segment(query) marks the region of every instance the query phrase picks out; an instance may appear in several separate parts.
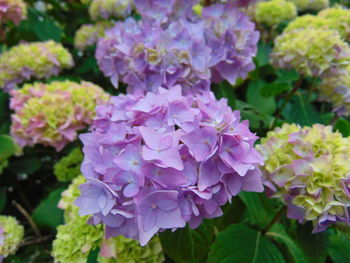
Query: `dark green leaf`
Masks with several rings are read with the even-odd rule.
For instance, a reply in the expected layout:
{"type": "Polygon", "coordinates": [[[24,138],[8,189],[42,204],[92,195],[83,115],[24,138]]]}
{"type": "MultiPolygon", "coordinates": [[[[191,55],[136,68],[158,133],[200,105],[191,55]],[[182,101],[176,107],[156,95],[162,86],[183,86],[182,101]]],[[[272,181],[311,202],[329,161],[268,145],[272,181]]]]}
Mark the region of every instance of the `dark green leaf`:
{"type": "Polygon", "coordinates": [[[17,148],[11,137],[6,135],[0,135],[0,160],[2,160],[6,159],[15,153],[16,153],[17,149],[17,148]]]}
{"type": "Polygon", "coordinates": [[[286,247],[287,251],[290,256],[291,260],[291,262],[298,263],[306,263],[306,261],[303,252],[295,240],[293,240],[284,228],[282,224],[275,224],[272,228],[266,235],[270,237],[276,241],[282,244],[286,247]]]}
{"type": "Polygon", "coordinates": [[[262,96],[261,91],[262,93],[262,88],[266,85],[264,81],[260,79],[258,79],[258,80],[250,82],[248,86],[247,93],[247,102],[251,105],[257,108],[262,112],[269,115],[270,114],[274,113],[276,109],[276,104],[274,98],[269,98],[262,96]]]}
{"type": "Polygon", "coordinates": [[[215,87],[215,92],[217,99],[225,98],[228,101],[228,105],[233,109],[237,108],[236,107],[236,101],[234,93],[234,88],[227,82],[222,82],[215,87]]]}
{"type": "Polygon", "coordinates": [[[167,231],[161,233],[160,236],[161,241],[164,252],[173,260],[178,263],[194,263],[205,262],[207,256],[211,245],[214,240],[214,232],[213,225],[209,222],[204,221],[198,228],[194,230],[188,227],[176,230],[175,232],[167,231]]]}
{"type": "Polygon", "coordinates": [[[246,192],[242,192],[239,196],[241,200],[245,203],[249,218],[252,223],[257,225],[261,227],[265,227],[270,221],[276,212],[274,210],[272,205],[272,201],[266,197],[264,193],[260,194],[258,193],[246,192]]]}
{"type": "Polygon", "coordinates": [[[264,96],[268,97],[272,96],[276,96],[286,91],[291,90],[292,86],[288,83],[282,83],[274,82],[276,83],[271,83],[264,85],[261,89],[261,94],[264,96]]]}
{"type": "Polygon", "coordinates": [[[41,202],[35,209],[33,213],[33,219],[38,226],[43,227],[54,229],[59,225],[63,223],[63,210],[62,210],[57,207],[58,203],[61,198],[61,194],[64,189],[65,191],[65,188],[59,188],[50,193],[48,197],[41,202]]]}
{"type": "Polygon", "coordinates": [[[35,172],[41,168],[41,162],[39,158],[35,156],[25,156],[23,157],[22,157],[17,160],[10,163],[9,170],[13,172],[18,174],[21,173],[27,174],[31,174],[35,172]]]}
{"type": "Polygon", "coordinates": [[[268,263],[281,263],[285,262],[283,257],[275,245],[267,238],[259,232],[248,227],[242,224],[235,224],[230,226],[218,234],[215,243],[212,245],[208,260],[208,263],[268,263]]]}
{"type": "Polygon", "coordinates": [[[267,115],[260,111],[258,107],[255,107],[249,104],[242,101],[236,100],[237,105],[237,109],[240,110],[242,119],[249,120],[251,128],[256,130],[258,129],[262,129],[268,127],[271,120],[271,117],[267,115]]]}
{"type": "Polygon", "coordinates": [[[327,243],[326,234],[323,232],[316,234],[312,234],[312,227],[311,223],[307,223],[303,225],[298,224],[297,229],[297,241],[304,253],[306,261],[309,263],[321,263],[325,262],[327,254],[327,243]]]}
{"type": "Polygon", "coordinates": [[[299,93],[297,95],[293,97],[292,101],[282,112],[283,117],[289,122],[293,122],[302,125],[307,125],[309,126],[316,123],[323,123],[323,120],[312,104],[308,101],[307,96],[299,93]]]}
{"type": "Polygon", "coordinates": [[[4,188],[0,188],[0,214],[5,207],[6,205],[7,196],[6,198],[6,189],[4,188]]]}
{"type": "Polygon", "coordinates": [[[223,212],[222,216],[215,219],[215,225],[218,229],[220,231],[224,230],[226,227],[234,223],[238,223],[242,221],[244,218],[245,214],[244,212],[246,208],[245,205],[239,197],[234,197],[231,203],[228,203],[222,207],[223,212]]]}
{"type": "Polygon", "coordinates": [[[350,122],[347,120],[343,118],[342,118],[338,120],[335,126],[335,130],[337,130],[341,133],[343,134],[341,135],[348,137],[346,136],[350,136],[350,122]]]}
{"type": "Polygon", "coordinates": [[[328,248],[328,252],[334,263],[349,263],[350,261],[350,240],[344,233],[340,232],[330,235],[328,248]]]}
{"type": "Polygon", "coordinates": [[[289,70],[279,69],[281,70],[277,70],[276,73],[278,77],[277,82],[282,83],[292,83],[298,80],[300,76],[299,75],[295,70],[289,70]]]}
{"type": "Polygon", "coordinates": [[[272,50],[271,46],[270,45],[266,43],[261,41],[258,45],[258,50],[256,58],[257,64],[261,67],[266,65],[269,64],[269,57],[272,50]]]}
{"type": "Polygon", "coordinates": [[[98,261],[98,257],[100,250],[99,248],[96,249],[90,252],[87,260],[87,263],[97,263],[98,261]]]}

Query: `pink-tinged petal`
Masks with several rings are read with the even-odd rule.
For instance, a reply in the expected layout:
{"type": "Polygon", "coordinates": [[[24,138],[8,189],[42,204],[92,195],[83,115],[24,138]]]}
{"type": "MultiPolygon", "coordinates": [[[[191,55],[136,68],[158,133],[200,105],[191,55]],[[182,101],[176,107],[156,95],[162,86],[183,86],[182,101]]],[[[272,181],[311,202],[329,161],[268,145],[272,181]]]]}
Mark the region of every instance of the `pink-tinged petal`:
{"type": "Polygon", "coordinates": [[[142,216],[142,219],[143,231],[146,232],[150,231],[155,225],[157,220],[157,212],[151,208],[150,208],[146,215],[142,216]]]}
{"type": "Polygon", "coordinates": [[[254,170],[250,170],[246,175],[247,176],[242,177],[242,189],[243,191],[254,192],[263,192],[264,190],[262,179],[262,174],[259,168],[255,168],[254,170]]]}
{"type": "Polygon", "coordinates": [[[159,145],[160,145],[160,141],[162,136],[158,133],[153,130],[153,129],[146,127],[141,126],[139,129],[141,135],[145,143],[148,147],[152,149],[157,150],[159,145]]]}
{"type": "Polygon", "coordinates": [[[215,156],[211,158],[202,163],[201,163],[199,171],[198,188],[200,191],[204,191],[205,189],[218,183],[222,174],[218,169],[217,164],[217,159],[219,159],[215,156]]]}
{"type": "Polygon", "coordinates": [[[160,162],[160,164],[166,167],[175,168],[173,169],[179,170],[183,170],[184,168],[184,167],[180,154],[178,150],[174,148],[169,148],[171,149],[165,150],[163,151],[159,154],[158,159],[160,162]]]}
{"type": "Polygon", "coordinates": [[[185,135],[180,138],[185,144],[188,148],[190,153],[193,155],[197,162],[198,161],[203,161],[214,151],[216,143],[217,143],[217,133],[215,129],[211,127],[206,127],[204,128],[199,128],[185,135]]]}
{"type": "Polygon", "coordinates": [[[154,235],[159,231],[159,228],[155,223],[152,228],[149,229],[149,231],[144,231],[143,228],[142,219],[140,218],[138,218],[139,238],[140,244],[141,246],[145,246],[154,235]]]}
{"type": "Polygon", "coordinates": [[[116,258],[116,254],[115,241],[111,239],[104,239],[100,247],[100,254],[102,257],[109,258],[116,258]]]}

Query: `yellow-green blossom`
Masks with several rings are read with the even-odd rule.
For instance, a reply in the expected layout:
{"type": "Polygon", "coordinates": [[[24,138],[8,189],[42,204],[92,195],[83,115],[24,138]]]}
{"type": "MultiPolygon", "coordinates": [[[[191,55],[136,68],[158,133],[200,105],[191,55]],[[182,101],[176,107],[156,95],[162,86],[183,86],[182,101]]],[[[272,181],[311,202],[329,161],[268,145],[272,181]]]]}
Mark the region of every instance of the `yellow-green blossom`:
{"type": "Polygon", "coordinates": [[[57,81],[49,84],[37,83],[25,85],[21,90],[12,91],[11,107],[15,112],[12,116],[12,120],[11,133],[21,147],[27,146],[32,146],[36,144],[42,144],[45,146],[54,146],[58,152],[68,143],[76,139],[78,131],[84,128],[91,123],[95,113],[95,107],[99,102],[107,100],[109,96],[99,87],[89,82],[76,83],[71,81],[57,81]]]}
{"type": "Polygon", "coordinates": [[[297,16],[297,10],[295,5],[291,2],[284,0],[273,0],[265,2],[260,2],[256,5],[255,12],[255,20],[259,23],[265,24],[269,26],[276,26],[282,22],[291,20],[297,16]]]}
{"type": "Polygon", "coordinates": [[[54,173],[58,181],[65,182],[70,181],[76,177],[80,174],[80,168],[83,158],[82,151],[78,148],[74,148],[68,155],[64,157],[58,162],[54,165],[54,173]]]}
{"type": "Polygon", "coordinates": [[[138,242],[132,239],[126,238],[122,236],[119,236],[114,238],[105,240],[102,245],[101,250],[101,254],[98,260],[99,263],[160,263],[164,261],[164,256],[160,242],[159,237],[157,236],[153,237],[148,244],[144,247],[140,246],[138,242]],[[109,256],[104,258],[102,255],[109,256]]]}
{"type": "Polygon", "coordinates": [[[266,138],[261,139],[261,145],[256,146],[263,155],[265,160],[265,165],[262,170],[267,193],[275,197],[282,198],[288,207],[288,217],[297,219],[301,222],[308,221],[312,221],[314,225],[314,232],[324,231],[329,225],[338,222],[343,222],[350,225],[348,210],[350,203],[350,164],[349,160],[350,152],[350,137],[344,138],[339,132],[333,132],[331,126],[316,125],[302,128],[294,124],[285,124],[281,127],[269,132],[266,138]]]}
{"type": "Polygon", "coordinates": [[[338,31],[340,35],[344,36],[346,39],[350,40],[350,10],[348,9],[343,8],[339,6],[322,10],[318,15],[320,17],[324,18],[328,20],[330,25],[336,25],[338,31]]]}
{"type": "Polygon", "coordinates": [[[328,7],[329,5],[329,0],[288,0],[294,3],[300,11],[318,11],[328,7]]]}
{"type": "Polygon", "coordinates": [[[58,205],[58,207],[66,211],[64,213],[65,221],[67,222],[74,218],[78,216],[78,208],[74,203],[75,200],[80,194],[79,186],[87,181],[86,180],[81,174],[80,176],[76,177],[69,186],[61,195],[62,196],[60,201],[58,205]]]}
{"type": "Polygon", "coordinates": [[[24,235],[24,230],[23,226],[21,226],[15,218],[11,216],[0,216],[0,258],[3,257],[7,257],[7,256],[15,253],[18,247],[18,246],[22,240],[24,235]]]}
{"type": "Polygon", "coordinates": [[[20,83],[31,78],[42,79],[57,75],[63,68],[69,68],[73,66],[73,60],[71,54],[60,44],[56,43],[53,41],[48,41],[46,42],[39,42],[23,44],[18,45],[5,52],[0,55],[0,87],[9,90],[13,89],[20,83]]]}
{"type": "Polygon", "coordinates": [[[102,225],[98,225],[96,226],[87,224],[88,216],[80,217],[82,216],[77,216],[66,223],[65,225],[61,225],[57,227],[57,233],[56,238],[53,242],[52,256],[54,257],[54,263],[87,263],[87,258],[90,252],[100,246],[103,236],[103,232],[102,225]]]}
{"type": "Polygon", "coordinates": [[[330,72],[334,72],[344,70],[350,62],[350,48],[348,44],[344,42],[338,33],[333,30],[327,30],[319,28],[307,28],[305,29],[297,29],[289,32],[285,32],[275,39],[275,45],[271,56],[273,65],[278,68],[282,68],[289,69],[293,68],[300,73],[304,75],[316,76],[320,76],[330,72]]]}
{"type": "Polygon", "coordinates": [[[93,25],[91,24],[86,25],[82,25],[76,32],[74,40],[74,45],[77,49],[81,50],[85,50],[88,47],[96,44],[99,38],[103,37],[105,35],[105,31],[112,26],[112,23],[111,23],[107,21],[100,21],[93,25]]]}
{"type": "Polygon", "coordinates": [[[127,16],[131,13],[132,10],[133,0],[92,0],[92,1],[89,8],[89,12],[91,19],[96,21],[99,20],[105,20],[113,18],[123,18],[127,16]]]}
{"type": "Polygon", "coordinates": [[[348,66],[345,73],[337,74],[332,75],[322,79],[322,81],[319,86],[320,100],[328,102],[333,104],[333,108],[336,113],[340,116],[350,116],[350,66],[348,66]]]}

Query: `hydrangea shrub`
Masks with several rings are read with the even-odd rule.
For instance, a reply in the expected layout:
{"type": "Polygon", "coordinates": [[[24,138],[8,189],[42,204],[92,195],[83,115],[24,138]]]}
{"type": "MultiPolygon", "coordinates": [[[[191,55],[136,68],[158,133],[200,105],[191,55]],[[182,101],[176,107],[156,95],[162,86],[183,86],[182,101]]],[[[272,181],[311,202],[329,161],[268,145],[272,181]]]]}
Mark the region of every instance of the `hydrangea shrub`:
{"type": "Polygon", "coordinates": [[[10,255],[15,253],[19,245],[23,238],[24,234],[24,229],[14,217],[10,216],[8,216],[0,215],[0,260],[1,262],[3,257],[4,258],[10,255]]]}

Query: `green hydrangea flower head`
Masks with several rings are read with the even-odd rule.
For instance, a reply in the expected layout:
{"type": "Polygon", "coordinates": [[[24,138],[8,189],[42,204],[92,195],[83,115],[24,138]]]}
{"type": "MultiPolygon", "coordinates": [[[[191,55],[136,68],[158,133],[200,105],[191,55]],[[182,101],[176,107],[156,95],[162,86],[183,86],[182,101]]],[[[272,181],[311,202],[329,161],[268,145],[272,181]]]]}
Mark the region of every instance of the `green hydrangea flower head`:
{"type": "Polygon", "coordinates": [[[344,138],[339,132],[333,132],[331,126],[325,126],[318,124],[311,127],[306,127],[302,128],[294,124],[284,124],[282,127],[268,133],[266,138],[263,138],[257,148],[263,155],[266,165],[262,168],[264,181],[266,188],[266,193],[274,197],[280,198],[286,203],[288,210],[288,217],[297,219],[301,222],[312,221],[314,228],[314,232],[322,231],[332,224],[339,222],[350,224],[348,209],[350,205],[350,164],[349,160],[350,152],[350,137],[344,138]]]}
{"type": "Polygon", "coordinates": [[[302,16],[300,16],[295,19],[287,25],[288,26],[284,29],[284,33],[293,31],[297,29],[305,29],[309,28],[324,29],[333,29],[337,30],[337,26],[330,25],[330,21],[329,21],[325,18],[308,14],[302,16]]]}
{"type": "Polygon", "coordinates": [[[84,51],[87,47],[92,46],[96,44],[99,38],[103,37],[105,35],[105,31],[113,25],[111,22],[107,21],[100,21],[95,24],[91,24],[83,25],[76,31],[74,40],[74,44],[75,48],[80,49],[78,50],[84,51]]]}
{"type": "Polygon", "coordinates": [[[18,247],[24,236],[24,230],[23,226],[19,224],[17,220],[14,217],[10,216],[5,216],[1,215],[0,218],[0,260],[2,256],[3,257],[7,257],[7,256],[15,253],[18,247]]]}
{"type": "Polygon", "coordinates": [[[340,35],[344,36],[347,40],[350,40],[350,10],[348,9],[343,8],[340,6],[336,6],[336,7],[324,9],[317,15],[320,17],[327,19],[331,25],[337,25],[337,29],[340,35]]]}
{"type": "Polygon", "coordinates": [[[288,0],[295,4],[299,11],[318,11],[328,7],[329,5],[329,0],[288,0]]]}
{"type": "Polygon", "coordinates": [[[133,4],[133,0],[92,0],[92,1],[89,8],[89,12],[91,19],[95,21],[100,20],[107,20],[113,18],[124,18],[126,17],[131,13],[133,4]]]}
{"type": "Polygon", "coordinates": [[[160,240],[158,236],[153,237],[147,245],[143,247],[139,245],[137,241],[121,236],[119,236],[114,238],[108,239],[104,241],[101,247],[100,254],[98,262],[101,263],[160,263],[164,261],[164,256],[161,245],[160,240]]]}
{"type": "Polygon", "coordinates": [[[84,176],[80,175],[75,178],[74,178],[72,182],[66,190],[62,192],[61,196],[61,200],[59,202],[58,207],[64,210],[64,217],[66,222],[67,222],[74,218],[79,216],[78,213],[79,209],[74,203],[74,202],[78,196],[79,197],[80,193],[79,186],[84,183],[86,182],[86,180],[84,176]]]}
{"type": "Polygon", "coordinates": [[[57,180],[62,182],[66,182],[70,181],[80,175],[80,167],[83,159],[83,155],[80,149],[80,148],[77,147],[72,150],[68,155],[64,157],[58,162],[54,165],[54,175],[56,176],[57,180]]]}
{"type": "Polygon", "coordinates": [[[346,117],[350,116],[350,66],[348,66],[346,73],[332,75],[326,78],[323,78],[321,83],[319,86],[320,100],[328,102],[333,105],[333,111],[337,113],[337,115],[342,116],[346,116],[346,117]]]}
{"type": "Polygon", "coordinates": [[[64,225],[58,226],[57,231],[56,238],[53,242],[52,254],[55,263],[87,263],[87,258],[90,252],[99,247],[103,238],[103,229],[101,224],[96,226],[88,224],[87,223],[88,216],[80,217],[82,216],[77,216],[69,221],[64,225]]]}
{"type": "Polygon", "coordinates": [[[259,23],[264,24],[270,26],[278,26],[281,22],[288,21],[294,19],[297,15],[297,10],[295,5],[291,2],[284,0],[269,0],[271,1],[261,2],[257,3],[255,10],[255,20],[259,23]]]}
{"type": "Polygon", "coordinates": [[[90,125],[95,114],[95,108],[99,103],[107,100],[109,96],[99,87],[92,83],[88,82],[77,83],[70,81],[56,81],[49,84],[37,83],[25,85],[22,89],[11,92],[11,107],[15,112],[12,116],[11,134],[21,147],[28,146],[32,146],[36,144],[41,144],[54,147],[59,152],[66,144],[76,139],[78,131],[90,125]]]}
{"type": "Polygon", "coordinates": [[[271,61],[274,66],[278,68],[291,69],[293,68],[301,74],[311,76],[323,76],[327,74],[342,71],[350,64],[350,48],[348,44],[344,42],[338,33],[333,30],[329,30],[313,28],[306,28],[304,29],[299,29],[284,33],[275,39],[275,45],[271,57],[271,61]]]}
{"type": "Polygon", "coordinates": [[[73,67],[73,59],[69,51],[60,44],[50,40],[46,42],[37,42],[20,44],[1,54],[0,55],[0,88],[3,88],[8,91],[13,89],[20,83],[32,78],[38,79],[42,79],[57,75],[63,69],[73,67]]]}

